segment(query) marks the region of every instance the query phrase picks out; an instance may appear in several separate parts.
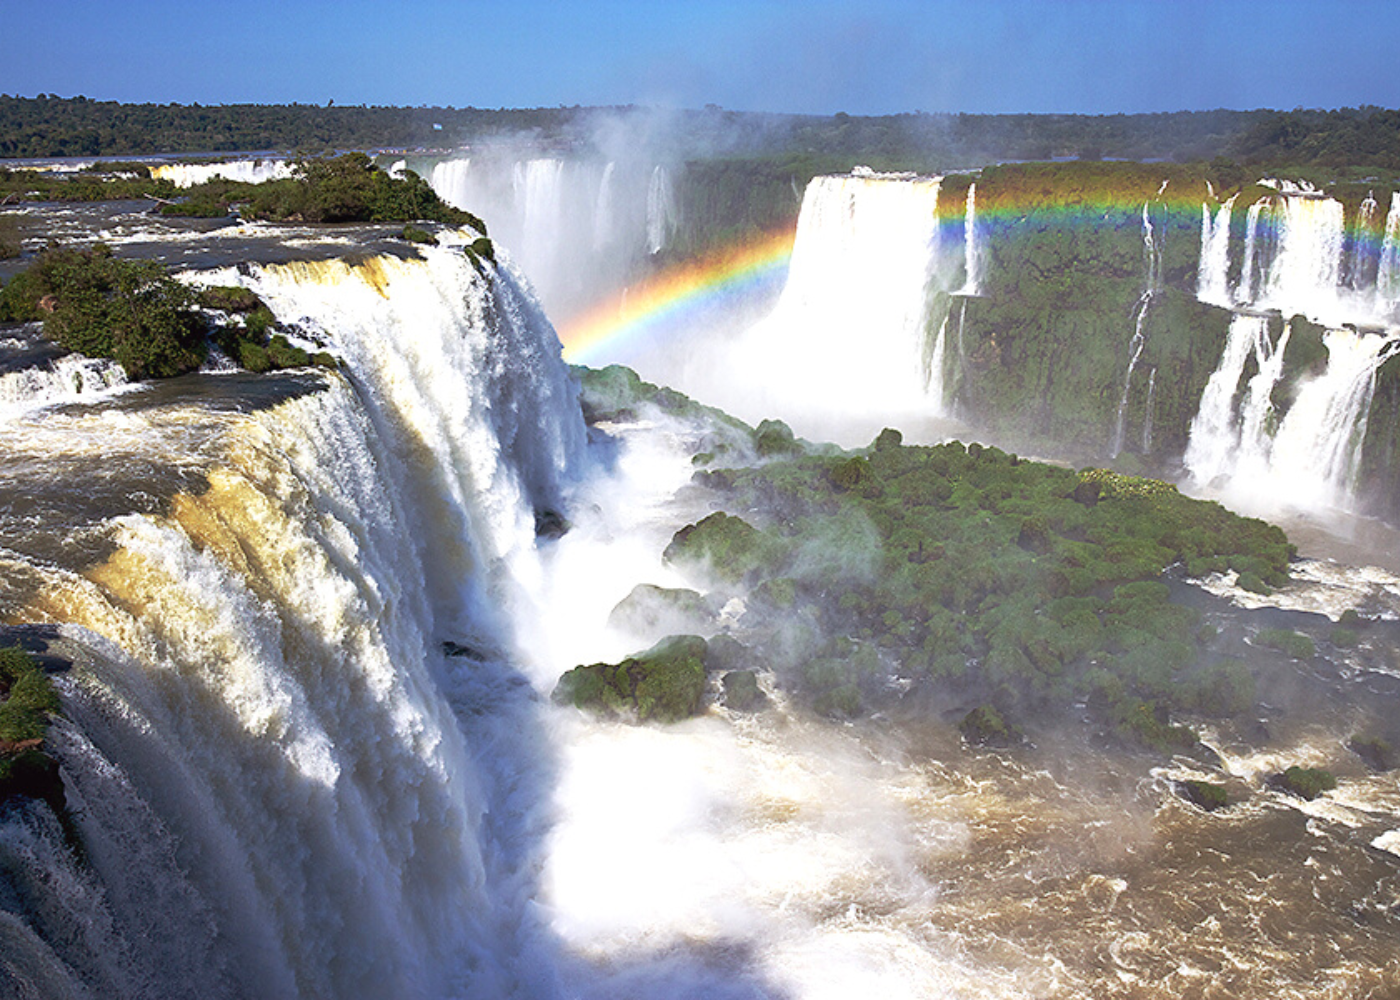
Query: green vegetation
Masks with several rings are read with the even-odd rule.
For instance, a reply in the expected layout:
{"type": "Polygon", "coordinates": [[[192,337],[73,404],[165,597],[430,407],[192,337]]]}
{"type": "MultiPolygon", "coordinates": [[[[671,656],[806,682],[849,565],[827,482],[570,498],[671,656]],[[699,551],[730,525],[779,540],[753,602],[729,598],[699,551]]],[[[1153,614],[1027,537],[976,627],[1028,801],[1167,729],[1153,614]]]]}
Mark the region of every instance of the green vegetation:
{"type": "Polygon", "coordinates": [[[1363,760],[1374,771],[1388,771],[1400,766],[1400,755],[1397,755],[1395,748],[1388,740],[1377,736],[1356,736],[1346,745],[1363,760]]]}
{"type": "Polygon", "coordinates": [[[1316,648],[1312,639],[1307,635],[1289,630],[1274,628],[1261,629],[1256,638],[1258,644],[1284,653],[1294,659],[1305,660],[1316,656],[1316,648]]]}
{"type": "Polygon", "coordinates": [[[196,369],[206,356],[210,338],[234,360],[254,373],[313,364],[335,368],[335,360],[326,353],[310,355],[276,332],[272,313],[253,293],[239,287],[217,287],[198,292],[171,277],[160,263],[116,258],[104,243],[88,249],[48,249],[25,271],[0,288],[0,323],[42,321],[46,336],[68,350],[118,361],[131,379],[171,377],[196,369]],[[212,327],[196,306],[226,314],[226,319],[212,327]]]}
{"type": "MultiPolygon", "coordinates": [[[[469,226],[484,234],[486,225],[474,215],[445,205],[422,178],[410,170],[395,178],[377,167],[367,154],[356,152],[333,157],[297,160],[294,177],[255,184],[216,179],[189,189],[181,202],[161,206],[162,215],[224,216],[236,207],[244,219],[325,223],[434,221],[457,226],[469,226]]],[[[425,230],[409,227],[404,233],[413,231],[428,238],[425,230]]]]}
{"type": "Polygon", "coordinates": [[[1226,786],[1195,779],[1188,779],[1174,784],[1183,797],[1204,810],[1211,811],[1226,807],[1229,803],[1226,786]]]}
{"type": "Polygon", "coordinates": [[[734,711],[749,712],[758,710],[764,707],[767,700],[758,683],[756,674],[751,670],[732,670],[722,676],[722,697],[724,706],[734,711]]]}
{"type": "Polygon", "coordinates": [[[743,460],[753,455],[755,430],[718,409],[695,402],[680,392],[643,381],[636,372],[622,365],[611,365],[600,369],[575,366],[570,369],[580,386],[580,402],[585,420],[591,424],[635,419],[642,409],[652,408],[668,416],[702,425],[708,429],[701,451],[693,460],[699,466],[726,459],[743,460]]]}
{"type": "Polygon", "coordinates": [[[1281,774],[1273,776],[1271,783],[1284,791],[1308,800],[1315,799],[1324,792],[1337,788],[1337,780],[1333,774],[1325,769],[1305,768],[1295,765],[1288,768],[1281,774]]]}
{"type": "Polygon", "coordinates": [[[20,648],[0,648],[0,804],[15,796],[43,798],[57,809],[62,807],[63,795],[56,762],[41,750],[48,728],[50,715],[60,710],[58,699],[48,678],[29,654],[20,648]]]}
{"type": "MultiPolygon", "coordinates": [[[[1183,496],[1167,483],[1092,469],[1078,473],[973,444],[906,448],[888,431],[862,455],[817,455],[773,460],[755,467],[700,472],[695,481],[719,491],[725,509],[745,511],[744,519],[720,511],[678,531],[664,557],[680,566],[702,566],[722,591],[747,594],[746,626],[758,629],[788,685],[822,713],[850,717],[888,699],[890,676],[997,710],[1004,725],[1086,701],[1095,718],[1125,739],[1160,750],[1195,745],[1194,735],[1169,720],[1173,712],[1229,716],[1254,704],[1254,680],[1241,661],[1215,658],[1197,612],[1173,603],[1160,576],[1173,565],[1220,570],[1247,567],[1278,585],[1286,581],[1293,549],[1277,528],[1183,496]]],[[[977,733],[995,734],[994,716],[975,717],[977,733]]]]}
{"type": "Polygon", "coordinates": [[[1009,726],[995,706],[990,704],[984,704],[970,711],[959,723],[959,731],[969,745],[1003,748],[1016,746],[1024,742],[1024,736],[1015,727],[1009,726]]]}
{"type": "Polygon", "coordinates": [[[0,211],[0,260],[10,259],[19,256],[21,252],[21,242],[16,222],[12,214],[0,211]]]}
{"type": "Polygon", "coordinates": [[[0,289],[0,322],[43,321],[45,336],[66,348],[93,357],[115,358],[132,378],[167,377],[195,369],[206,353],[203,323],[194,309],[194,294],[187,286],[171,278],[158,262],[117,259],[106,245],[99,244],[89,250],[55,249],[44,252],[31,267],[0,289]]]}
{"type": "Polygon", "coordinates": [[[674,722],[701,713],[706,683],[705,665],[706,642],[697,636],[671,636],[645,651],[614,665],[600,664],[576,667],[562,676],[552,695],[554,702],[598,712],[632,715],[639,721],[674,722]]]}

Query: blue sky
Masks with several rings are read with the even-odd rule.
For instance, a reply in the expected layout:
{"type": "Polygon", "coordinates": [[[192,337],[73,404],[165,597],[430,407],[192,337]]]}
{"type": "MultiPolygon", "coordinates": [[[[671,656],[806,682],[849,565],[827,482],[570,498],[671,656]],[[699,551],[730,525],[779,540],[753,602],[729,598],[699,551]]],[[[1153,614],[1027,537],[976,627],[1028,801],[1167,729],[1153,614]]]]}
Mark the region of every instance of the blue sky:
{"type": "Polygon", "coordinates": [[[611,0],[580,4],[545,0],[280,0],[134,0],[0,0],[0,94],[44,93],[136,102],[375,104],[511,107],[632,103],[814,113],[880,114],[908,111],[1111,113],[1226,108],[1400,105],[1400,75],[1394,72],[1393,46],[1400,33],[1398,0],[1310,2],[1254,0],[862,0],[858,2],[763,0],[611,0]]]}

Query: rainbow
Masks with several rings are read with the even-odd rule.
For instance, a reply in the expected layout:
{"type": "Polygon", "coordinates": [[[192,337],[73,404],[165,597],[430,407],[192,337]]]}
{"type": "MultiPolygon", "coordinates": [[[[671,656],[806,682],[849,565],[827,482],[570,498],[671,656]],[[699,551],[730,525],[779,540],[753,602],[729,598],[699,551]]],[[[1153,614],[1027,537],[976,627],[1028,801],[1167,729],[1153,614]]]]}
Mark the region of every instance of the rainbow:
{"type": "Polygon", "coordinates": [[[795,230],[786,228],[660,271],[560,324],[559,332],[565,359],[572,363],[600,362],[605,348],[609,354],[670,329],[679,322],[773,286],[783,276],[792,253],[795,230]]]}

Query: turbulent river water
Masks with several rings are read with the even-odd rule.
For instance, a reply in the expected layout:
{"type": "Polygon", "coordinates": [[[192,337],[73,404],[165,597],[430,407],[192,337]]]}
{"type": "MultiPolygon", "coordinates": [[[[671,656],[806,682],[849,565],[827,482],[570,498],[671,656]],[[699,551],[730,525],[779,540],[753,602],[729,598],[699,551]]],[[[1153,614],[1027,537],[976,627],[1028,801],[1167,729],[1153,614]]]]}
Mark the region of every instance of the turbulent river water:
{"type": "Polygon", "coordinates": [[[1385,997],[1400,995],[1400,790],[1394,773],[1373,773],[1345,745],[1357,731],[1387,726],[1400,692],[1400,577],[1312,558],[1272,607],[1253,611],[1227,578],[1172,586],[1239,641],[1269,683],[1264,714],[1204,730],[1211,753],[1160,760],[1097,744],[1077,729],[1036,733],[1036,746],[1005,753],[969,751],[938,706],[911,706],[853,724],[814,718],[771,689],[772,708],[749,716],[714,706],[703,717],[665,728],[600,721],[548,703],[556,677],[575,664],[618,659],[657,638],[609,626],[609,612],[638,583],[683,584],[660,554],[675,530],[711,508],[689,478],[707,428],[655,413],[589,431],[552,330],[515,268],[474,265],[451,233],[437,249],[386,252],[386,232],[237,227],[193,234],[124,216],[59,222],[189,268],[188,281],[251,286],[303,340],[336,354],[340,370],[259,376],[213,371],[154,386],[131,386],[109,369],[47,359],[30,329],[0,344],[0,606],[8,632],[72,664],[56,676],[64,713],[51,732],[76,836],[38,801],[0,810],[0,994],[22,997],[1020,998],[1385,997]],[[1377,618],[1358,646],[1301,664],[1247,644],[1261,626],[1280,624],[1320,633],[1348,606],[1377,618]],[[1330,767],[1340,787],[1310,803],[1269,788],[1267,776],[1291,764],[1330,767]],[[1208,814],[1176,795],[1173,782],[1194,777],[1226,782],[1237,805],[1208,814]],[[563,511],[572,529],[558,539],[535,528],[563,511]]]}

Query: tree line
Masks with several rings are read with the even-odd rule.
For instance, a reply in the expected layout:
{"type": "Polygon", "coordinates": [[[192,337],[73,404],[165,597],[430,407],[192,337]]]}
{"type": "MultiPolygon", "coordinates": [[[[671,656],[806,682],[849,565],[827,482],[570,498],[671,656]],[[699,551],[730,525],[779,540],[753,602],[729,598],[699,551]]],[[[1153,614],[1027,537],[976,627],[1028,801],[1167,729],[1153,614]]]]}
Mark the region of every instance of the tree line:
{"type": "MultiPolygon", "coordinates": [[[[812,155],[877,161],[883,165],[940,171],[1008,160],[1105,159],[1196,161],[1224,157],[1251,164],[1340,166],[1353,164],[1400,171],[1400,111],[1370,106],[1332,110],[1222,110],[1149,114],[1082,115],[1068,114],[983,115],[911,113],[881,116],[769,114],[731,111],[712,106],[667,115],[672,146],[687,157],[812,155]]],[[[586,147],[600,117],[650,116],[654,110],[641,107],[500,109],[384,106],[133,104],[42,94],[35,97],[0,95],[0,158],[290,151],[317,152],[336,149],[445,148],[521,136],[563,148],[586,147]]]]}

